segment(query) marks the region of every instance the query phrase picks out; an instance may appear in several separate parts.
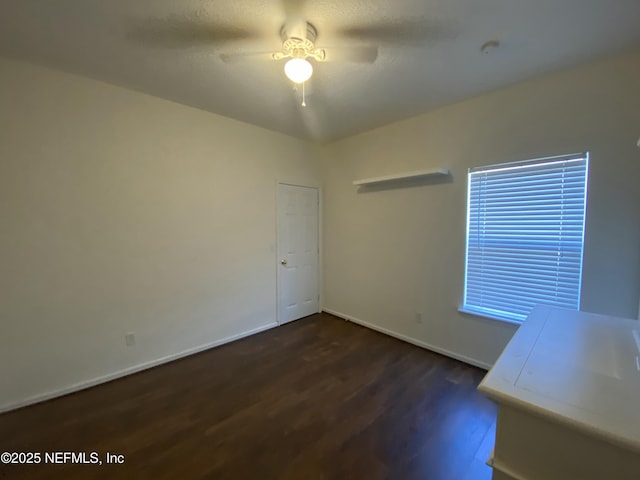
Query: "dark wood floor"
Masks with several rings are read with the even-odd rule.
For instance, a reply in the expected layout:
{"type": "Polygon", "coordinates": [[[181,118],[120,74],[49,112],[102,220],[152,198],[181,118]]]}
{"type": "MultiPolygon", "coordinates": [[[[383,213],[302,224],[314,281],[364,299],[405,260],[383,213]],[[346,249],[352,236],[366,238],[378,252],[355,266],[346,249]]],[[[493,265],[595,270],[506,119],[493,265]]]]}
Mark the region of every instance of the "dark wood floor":
{"type": "Polygon", "coordinates": [[[475,391],[483,371],[325,314],[321,314],[103,385],[37,405],[0,415],[0,451],[49,452],[61,451],[96,452],[104,463],[106,452],[124,455],[124,465],[0,465],[1,479],[94,479],[101,478],[154,479],[377,479],[482,480],[490,478],[490,469],[483,464],[492,447],[496,410],[494,405],[475,391]]]}

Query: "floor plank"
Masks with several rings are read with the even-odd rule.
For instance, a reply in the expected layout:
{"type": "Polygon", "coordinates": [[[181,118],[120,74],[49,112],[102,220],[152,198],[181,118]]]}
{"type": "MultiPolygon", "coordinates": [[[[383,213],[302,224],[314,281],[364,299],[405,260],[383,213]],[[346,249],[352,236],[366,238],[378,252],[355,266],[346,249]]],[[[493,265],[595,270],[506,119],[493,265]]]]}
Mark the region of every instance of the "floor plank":
{"type": "Polygon", "coordinates": [[[0,479],[101,479],[105,478],[168,479],[296,479],[315,480],[355,478],[377,479],[488,480],[491,474],[482,457],[490,450],[496,415],[496,406],[475,391],[484,371],[325,314],[318,314],[242,340],[71,395],[0,415],[0,450],[22,452],[96,452],[103,465],[51,464],[27,465],[0,465],[0,479]],[[104,463],[106,452],[124,455],[124,465],[104,463]]]}

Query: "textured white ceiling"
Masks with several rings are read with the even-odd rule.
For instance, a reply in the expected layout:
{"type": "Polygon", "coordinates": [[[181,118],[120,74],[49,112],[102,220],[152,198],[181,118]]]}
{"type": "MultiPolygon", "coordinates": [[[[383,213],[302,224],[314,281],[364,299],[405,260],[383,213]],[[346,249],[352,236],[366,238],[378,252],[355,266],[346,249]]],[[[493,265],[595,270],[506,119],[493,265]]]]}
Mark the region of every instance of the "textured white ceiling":
{"type": "Polygon", "coordinates": [[[544,73],[585,62],[624,49],[640,47],[640,0],[335,0],[331,1],[253,0],[0,0],[0,55],[36,63],[102,80],[296,136],[323,142],[344,137],[544,73]],[[375,44],[380,48],[375,64],[314,63],[314,74],[308,85],[308,107],[299,106],[300,97],[282,72],[283,62],[257,59],[238,63],[223,63],[219,53],[280,50],[279,31],[289,13],[300,11],[318,30],[317,46],[349,46],[375,44]],[[481,44],[492,39],[500,40],[501,47],[487,55],[480,52],[481,44]]]}

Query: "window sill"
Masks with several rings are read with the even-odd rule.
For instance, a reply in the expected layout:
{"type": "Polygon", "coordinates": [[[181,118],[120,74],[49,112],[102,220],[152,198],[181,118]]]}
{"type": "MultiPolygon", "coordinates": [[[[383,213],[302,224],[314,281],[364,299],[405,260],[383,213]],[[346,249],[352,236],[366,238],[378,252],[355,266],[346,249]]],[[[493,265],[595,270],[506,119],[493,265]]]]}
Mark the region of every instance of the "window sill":
{"type": "Polygon", "coordinates": [[[517,326],[521,326],[523,322],[515,320],[483,313],[478,312],[474,310],[464,308],[459,306],[458,311],[465,314],[488,319],[517,326]]]}

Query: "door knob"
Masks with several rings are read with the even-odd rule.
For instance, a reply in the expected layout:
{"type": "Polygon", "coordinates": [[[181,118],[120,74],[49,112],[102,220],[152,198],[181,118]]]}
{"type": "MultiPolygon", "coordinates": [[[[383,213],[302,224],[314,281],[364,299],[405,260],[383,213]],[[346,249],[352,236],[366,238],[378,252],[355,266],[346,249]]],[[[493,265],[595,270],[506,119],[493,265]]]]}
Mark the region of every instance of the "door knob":
{"type": "Polygon", "coordinates": [[[287,260],[285,259],[281,259],[280,263],[283,265],[286,265],[287,264],[287,260]]]}

